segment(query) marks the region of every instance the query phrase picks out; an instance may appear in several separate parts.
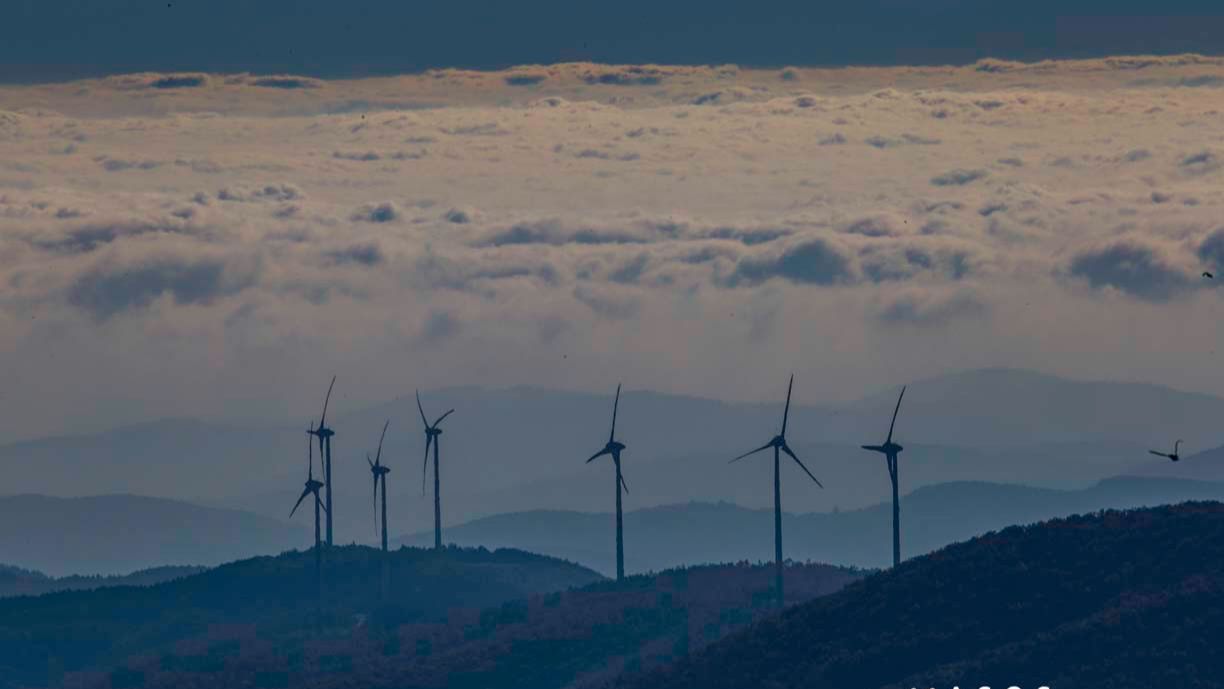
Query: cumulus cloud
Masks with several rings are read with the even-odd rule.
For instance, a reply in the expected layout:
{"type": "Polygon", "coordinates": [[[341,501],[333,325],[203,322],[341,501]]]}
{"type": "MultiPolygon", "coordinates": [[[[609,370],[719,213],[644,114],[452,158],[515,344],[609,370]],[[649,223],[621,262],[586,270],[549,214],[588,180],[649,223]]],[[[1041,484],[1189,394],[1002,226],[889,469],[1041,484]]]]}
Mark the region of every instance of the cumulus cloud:
{"type": "Polygon", "coordinates": [[[1114,289],[1126,294],[1153,301],[1166,301],[1187,291],[1193,283],[1186,271],[1172,263],[1159,247],[1136,241],[1121,241],[1096,248],[1081,251],[1072,257],[1066,269],[1071,276],[1085,280],[1091,287],[1099,289],[1114,289]]]}
{"type": "MultiPolygon", "coordinates": [[[[258,187],[226,187],[219,190],[217,194],[217,199],[223,201],[234,201],[238,202],[255,201],[292,201],[304,198],[304,194],[299,188],[291,184],[284,183],[280,184],[271,184],[258,187]]],[[[197,197],[196,201],[206,203],[207,199],[197,197]]]]}
{"type": "Polygon", "coordinates": [[[988,171],[981,169],[955,169],[935,176],[930,179],[931,184],[938,186],[963,186],[984,178],[988,175],[988,171]]]}
{"type": "Polygon", "coordinates": [[[593,245],[610,244],[631,244],[646,243],[648,239],[643,231],[635,231],[629,228],[613,228],[575,227],[556,219],[534,221],[518,223],[507,228],[496,230],[478,242],[477,246],[499,247],[504,246],[541,244],[557,246],[568,244],[593,245]]]}
{"type": "Polygon", "coordinates": [[[99,320],[105,320],[123,312],[146,307],[163,296],[170,296],[178,305],[207,305],[220,298],[238,293],[254,283],[256,272],[253,266],[236,266],[219,257],[188,258],[164,256],[129,262],[104,261],[86,271],[73,282],[67,293],[68,303],[89,313],[99,320]]]}
{"type": "Polygon", "coordinates": [[[401,217],[401,212],[396,204],[392,202],[384,202],[377,204],[367,204],[362,206],[355,211],[351,217],[354,220],[375,223],[386,223],[395,221],[401,217]]]}
{"type": "Polygon", "coordinates": [[[756,285],[774,278],[781,278],[799,284],[826,286],[848,283],[854,276],[851,260],[842,250],[825,239],[815,238],[794,245],[775,255],[745,257],[738,262],[733,273],[723,281],[728,286],[756,285]]]}

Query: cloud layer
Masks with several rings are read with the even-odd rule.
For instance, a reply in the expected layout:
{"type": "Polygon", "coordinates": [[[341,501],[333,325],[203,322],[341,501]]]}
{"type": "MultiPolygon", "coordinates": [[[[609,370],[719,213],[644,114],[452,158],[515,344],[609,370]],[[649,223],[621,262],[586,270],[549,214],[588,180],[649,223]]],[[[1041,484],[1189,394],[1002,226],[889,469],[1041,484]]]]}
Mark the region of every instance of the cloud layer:
{"type": "Polygon", "coordinates": [[[249,407],[299,413],[293,390],[313,389],[320,370],[342,370],[363,383],[361,399],[402,392],[400,386],[463,383],[603,386],[610,370],[652,387],[720,396],[771,395],[765,380],[795,369],[817,376],[825,395],[844,396],[903,377],[977,364],[1020,365],[1105,376],[1182,376],[1188,387],[1224,387],[1166,362],[1171,347],[1185,361],[1210,362],[1209,332],[1174,344],[1138,337],[1136,322],[1159,330],[1199,318],[1217,299],[1201,270],[1224,270],[1222,91],[1215,87],[1224,65],[1208,58],[1024,64],[989,62],[962,69],[741,70],[731,67],[564,65],[518,67],[504,72],[437,71],[414,77],[335,82],[281,75],[141,74],[68,84],[1,89],[0,202],[0,347],[30,405],[13,427],[62,430],[65,416],[90,413],[113,389],[141,388],[115,417],[140,417],[149,409],[216,414],[235,396],[249,407]],[[91,390],[69,411],[45,380],[89,380],[91,390]],[[1117,351],[1088,353],[1101,345],[1101,330],[1111,334],[1117,351]]]}

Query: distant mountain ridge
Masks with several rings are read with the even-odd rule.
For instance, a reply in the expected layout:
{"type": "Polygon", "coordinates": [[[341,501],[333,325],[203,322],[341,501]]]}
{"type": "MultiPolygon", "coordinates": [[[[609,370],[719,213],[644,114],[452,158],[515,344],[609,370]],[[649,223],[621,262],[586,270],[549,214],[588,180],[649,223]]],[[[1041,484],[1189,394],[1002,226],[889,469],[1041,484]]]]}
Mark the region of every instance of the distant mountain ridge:
{"type": "MultiPolygon", "coordinates": [[[[897,439],[904,447],[900,480],[907,489],[951,481],[993,481],[1057,487],[1084,487],[1104,478],[1160,464],[1146,453],[1181,437],[1186,456],[1224,443],[1216,421],[1224,416],[1224,399],[1146,384],[1075,381],[1027,371],[986,368],[912,382],[897,424],[897,439]]],[[[67,496],[122,492],[155,495],[247,511],[283,521],[299,490],[305,471],[304,420],[259,428],[186,420],[165,420],[93,435],[38,440],[0,447],[0,470],[6,477],[5,490],[67,496]]],[[[458,409],[447,422],[443,500],[443,523],[456,524],[495,514],[537,509],[601,509],[609,497],[598,468],[582,464],[605,435],[611,395],[556,391],[522,386],[502,389],[454,388],[426,392],[427,407],[458,409]],[[537,437],[539,419],[549,419],[549,442],[541,446],[537,437]]],[[[726,466],[724,461],[777,431],[783,382],[779,382],[779,399],[760,404],[737,403],[627,389],[620,406],[629,510],[688,501],[725,501],[761,508],[772,503],[772,485],[758,461],[726,466]]],[[[364,453],[375,446],[384,420],[391,419],[383,460],[394,469],[387,482],[390,524],[400,534],[432,526],[432,500],[421,495],[417,476],[423,444],[414,397],[406,395],[386,403],[335,412],[334,489],[337,542],[374,542],[364,453]]],[[[888,483],[882,463],[858,446],[883,440],[899,384],[853,403],[835,406],[805,404],[819,382],[797,379],[790,443],[830,490],[787,490],[786,505],[798,512],[867,507],[888,497],[888,483]]]]}
{"type": "MultiPolygon", "coordinates": [[[[902,552],[907,559],[997,529],[1098,510],[1142,507],[1196,500],[1224,500],[1224,484],[1174,479],[1119,477],[1082,490],[1057,490],[1017,485],[965,482],[934,485],[918,489],[902,496],[902,552]]],[[[691,503],[630,511],[625,516],[626,568],[632,572],[657,571],[685,564],[768,560],[772,559],[772,510],[753,510],[730,504],[691,503]]],[[[562,511],[533,511],[495,516],[448,528],[447,540],[468,546],[516,547],[577,561],[605,573],[613,570],[611,514],[562,511]]],[[[796,561],[814,561],[869,568],[886,567],[891,563],[891,503],[881,503],[869,508],[831,513],[783,514],[785,554],[796,561]]],[[[397,543],[420,545],[431,542],[432,533],[422,532],[397,539],[397,543]]]]}
{"type": "Polygon", "coordinates": [[[75,498],[57,498],[35,495],[0,497],[0,554],[13,565],[41,571],[53,576],[122,574],[148,568],[169,565],[209,566],[249,556],[276,553],[311,542],[305,528],[249,513],[210,508],[174,500],[127,495],[110,495],[75,498]]]}

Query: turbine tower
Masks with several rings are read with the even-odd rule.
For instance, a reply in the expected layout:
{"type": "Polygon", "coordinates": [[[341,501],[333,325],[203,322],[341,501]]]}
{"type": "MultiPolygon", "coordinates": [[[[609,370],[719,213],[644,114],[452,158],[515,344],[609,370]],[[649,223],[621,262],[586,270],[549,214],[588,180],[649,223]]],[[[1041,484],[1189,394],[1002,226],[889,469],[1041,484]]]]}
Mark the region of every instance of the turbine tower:
{"type": "Polygon", "coordinates": [[[384,553],[388,551],[388,546],[385,475],[390,472],[390,468],[381,464],[381,451],[386,432],[389,425],[388,419],[383,429],[375,459],[371,462],[367,452],[367,459],[373,478],[373,495],[376,513],[376,532],[377,530],[377,505],[379,484],[381,479],[382,485],[381,537],[381,546],[384,553]]]}
{"type": "Polygon", "coordinates": [[[764,445],[732,459],[731,463],[765,450],[772,448],[774,459],[774,494],[775,556],[776,566],[775,585],[779,606],[784,605],[782,541],[780,474],[780,452],[787,454],[819,487],[824,487],[799,459],[788,446],[785,436],[794,377],[792,373],[788,387],[787,398],[780,433],[764,445]]]}
{"type": "Polygon", "coordinates": [[[416,396],[418,407],[427,437],[425,451],[422,491],[425,495],[425,482],[429,461],[429,452],[432,444],[434,455],[434,496],[435,530],[435,549],[442,549],[441,530],[439,456],[440,436],[443,432],[439,427],[440,423],[455,410],[450,409],[437,419],[432,425],[427,421],[420,398],[418,389],[416,396]]]}
{"type": "Polygon", "coordinates": [[[306,432],[318,438],[323,466],[324,480],[326,488],[325,498],[326,524],[326,542],[329,547],[333,544],[333,504],[332,500],[331,439],[335,434],[333,430],[326,427],[325,420],[330,397],[336,379],[334,375],[328,390],[318,428],[311,429],[306,432]]]}
{"type": "Polygon", "coordinates": [[[888,470],[892,486],[893,523],[893,566],[896,567],[901,562],[900,547],[900,528],[898,478],[898,455],[904,448],[892,441],[896,418],[907,387],[903,386],[895,407],[887,438],[883,445],[863,445],[862,449],[877,452],[885,455],[888,470]]]}
{"type": "Polygon", "coordinates": [[[313,478],[313,444],[308,437],[308,477],[303,491],[290,513],[290,519],[306,497],[313,494],[314,498],[314,546],[316,579],[318,591],[317,603],[321,605],[322,595],[321,564],[321,530],[320,507],[326,510],[319,495],[319,490],[325,485],[313,478]]]}
{"type": "Polygon", "coordinates": [[[604,455],[611,455],[615,467],[616,485],[616,573],[617,581],[621,581],[624,577],[623,534],[622,507],[622,489],[628,494],[627,486],[623,478],[621,466],[621,453],[627,446],[615,440],[616,422],[621,385],[618,384],[614,405],[610,435],[608,441],[603,449],[593,455],[585,462],[589,463],[604,455]]]}

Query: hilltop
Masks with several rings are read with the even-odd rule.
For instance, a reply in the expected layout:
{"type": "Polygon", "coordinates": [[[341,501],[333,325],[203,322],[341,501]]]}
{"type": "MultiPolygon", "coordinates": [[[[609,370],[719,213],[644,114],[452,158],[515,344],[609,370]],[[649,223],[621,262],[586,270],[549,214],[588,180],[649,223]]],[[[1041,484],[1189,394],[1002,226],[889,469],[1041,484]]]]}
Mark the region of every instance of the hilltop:
{"type": "Polygon", "coordinates": [[[161,655],[172,650],[174,643],[207,638],[220,630],[257,630],[261,638],[293,639],[318,629],[328,634],[346,632],[361,620],[373,616],[387,623],[443,621],[452,609],[483,608],[535,594],[564,590],[598,581],[601,576],[577,565],[520,551],[448,548],[441,551],[402,548],[389,553],[390,597],[380,599],[381,552],[363,546],[336,547],[326,552],[324,599],[317,607],[313,552],[290,552],[274,557],[259,557],[226,564],[203,573],[149,587],[122,587],[0,599],[0,689],[56,683],[68,672],[111,666],[134,654],[161,655]]]}
{"type": "MultiPolygon", "coordinates": [[[[318,639],[272,639],[247,635],[211,636],[206,643],[193,643],[169,656],[136,658],[114,672],[75,680],[71,686],[106,688],[128,682],[150,689],[192,686],[275,686],[319,689],[403,687],[465,689],[593,689],[622,674],[636,675],[664,665],[777,611],[769,593],[773,567],[743,564],[697,567],[592,584],[580,589],[528,597],[483,610],[453,610],[444,621],[385,624],[378,619],[347,634],[318,639]]],[[[799,565],[788,568],[788,601],[798,603],[831,593],[862,576],[859,572],[821,565],[799,565]]]]}
{"type": "Polygon", "coordinates": [[[783,616],[762,622],[646,679],[621,681],[620,686],[644,689],[714,689],[750,686],[789,687],[835,686],[847,689],[912,686],[1190,687],[1218,687],[1218,631],[1224,623],[1224,504],[1188,503],[1180,505],[1122,512],[1112,511],[1002,530],[902,564],[899,568],[864,579],[832,596],[788,609],[783,616]]]}

